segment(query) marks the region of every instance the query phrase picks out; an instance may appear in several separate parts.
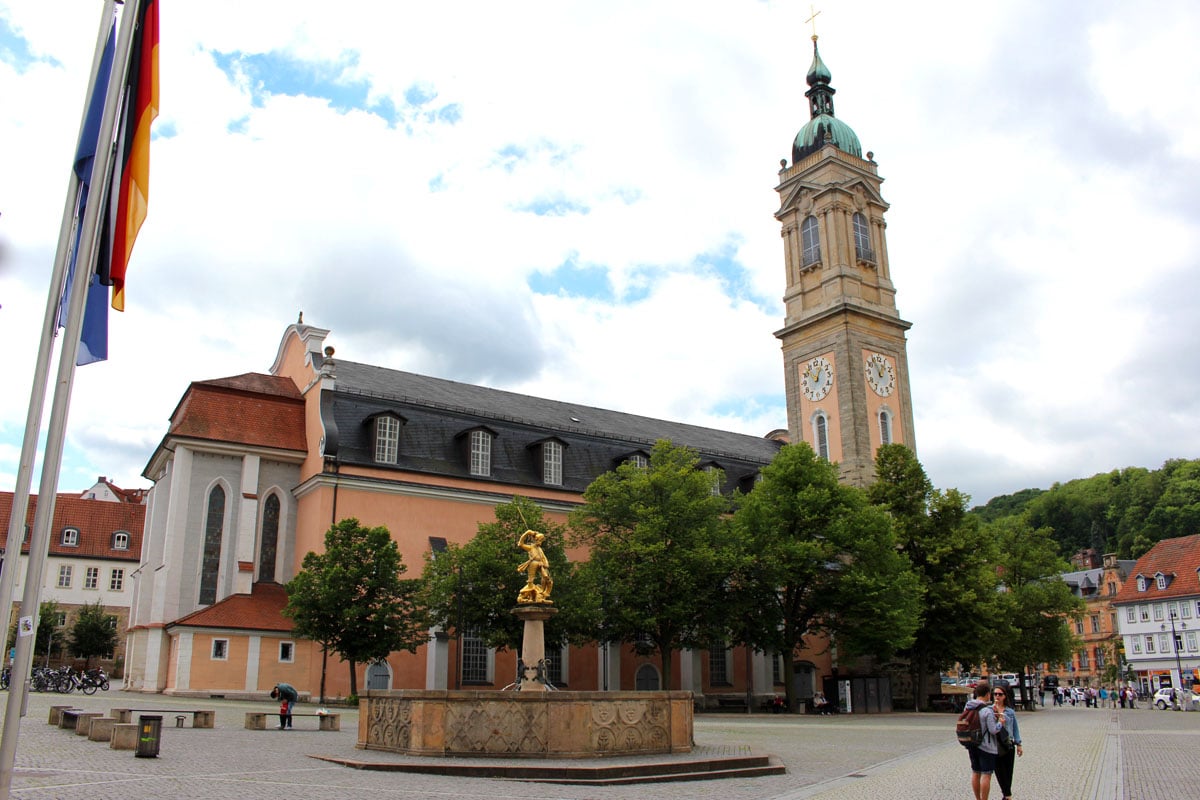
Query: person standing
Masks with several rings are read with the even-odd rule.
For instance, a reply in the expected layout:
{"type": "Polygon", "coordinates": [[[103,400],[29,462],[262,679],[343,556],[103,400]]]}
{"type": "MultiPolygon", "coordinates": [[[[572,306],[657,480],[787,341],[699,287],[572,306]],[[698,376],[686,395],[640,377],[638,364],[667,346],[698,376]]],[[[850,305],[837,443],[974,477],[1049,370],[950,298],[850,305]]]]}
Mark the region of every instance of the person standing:
{"type": "Polygon", "coordinates": [[[288,683],[277,683],[270,693],[270,698],[281,700],[279,729],[292,729],[292,712],[294,705],[299,699],[298,691],[288,683]]]}
{"type": "Polygon", "coordinates": [[[1011,707],[1008,687],[998,685],[993,690],[993,712],[1000,721],[1007,735],[1008,747],[999,746],[996,761],[995,774],[1002,792],[1003,800],[1011,800],[1012,793],[1011,789],[1016,757],[1024,754],[1015,710],[1011,707]]]}
{"type": "Polygon", "coordinates": [[[965,710],[978,709],[978,719],[983,735],[982,740],[979,745],[968,747],[972,775],[971,785],[975,800],[989,800],[992,776],[996,768],[997,744],[997,735],[1003,724],[996,716],[992,708],[987,702],[991,690],[985,681],[974,686],[973,699],[967,702],[965,710]]]}

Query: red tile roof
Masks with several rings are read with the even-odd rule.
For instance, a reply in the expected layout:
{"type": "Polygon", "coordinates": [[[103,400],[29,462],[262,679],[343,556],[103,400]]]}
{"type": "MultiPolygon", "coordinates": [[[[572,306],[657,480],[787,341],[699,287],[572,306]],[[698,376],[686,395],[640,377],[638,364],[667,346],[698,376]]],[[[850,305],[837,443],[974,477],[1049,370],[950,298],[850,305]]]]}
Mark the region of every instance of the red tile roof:
{"type": "MultiPolygon", "coordinates": [[[[140,559],[146,506],[138,504],[85,500],[73,494],[59,494],[56,498],[51,530],[49,551],[51,555],[136,561],[140,559]],[[62,541],[62,530],[69,527],[79,530],[79,546],[63,546],[62,541]],[[127,550],[113,549],[113,534],[118,531],[129,533],[129,545],[127,550]]],[[[12,492],[2,492],[0,496],[0,523],[5,536],[12,512],[13,496],[12,492]]],[[[32,532],[38,497],[30,496],[26,517],[28,528],[32,532]]],[[[29,553],[29,540],[22,543],[22,553],[29,553]]]]}
{"type": "Polygon", "coordinates": [[[1188,596],[1200,595],[1200,579],[1197,572],[1200,567],[1200,534],[1163,540],[1155,544],[1152,549],[1142,556],[1130,572],[1113,602],[1117,604],[1158,600],[1188,596]],[[1155,578],[1158,573],[1166,575],[1169,581],[1165,589],[1158,589],[1155,578]],[[1137,586],[1137,578],[1140,574],[1147,579],[1147,590],[1139,592],[1137,586]]]}
{"type": "Polygon", "coordinates": [[[287,601],[285,588],[277,583],[254,583],[250,594],[240,594],[232,595],[210,606],[187,615],[171,623],[168,627],[222,628],[284,632],[290,632],[293,628],[293,622],[281,613],[287,601]]]}
{"type": "Polygon", "coordinates": [[[168,436],[174,436],[300,451],[307,451],[305,431],[305,408],[303,398],[291,378],[253,373],[192,383],[172,415],[168,436]]]}

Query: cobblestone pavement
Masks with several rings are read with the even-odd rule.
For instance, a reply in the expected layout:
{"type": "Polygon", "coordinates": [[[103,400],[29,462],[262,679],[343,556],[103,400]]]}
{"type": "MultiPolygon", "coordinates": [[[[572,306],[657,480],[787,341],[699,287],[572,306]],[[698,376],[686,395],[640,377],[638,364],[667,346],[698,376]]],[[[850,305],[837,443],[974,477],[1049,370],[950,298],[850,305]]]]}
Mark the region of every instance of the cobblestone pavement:
{"type": "MultiPolygon", "coordinates": [[[[686,800],[717,795],[723,800],[938,800],[970,797],[967,755],[953,740],[951,715],[896,714],[858,717],[805,717],[735,714],[698,716],[695,728],[697,754],[754,751],[774,754],[787,766],[787,775],[717,781],[605,787],[566,786],[483,779],[354,770],[307,757],[325,755],[373,761],[417,760],[398,755],[356,750],[357,711],[343,712],[341,732],[317,732],[314,718],[301,718],[296,731],[247,731],[243,725],[246,710],[270,711],[270,704],[219,700],[177,699],[112,691],[91,697],[33,694],[21,728],[11,797],[25,799],[136,800],[140,798],[294,798],[298,800],[355,797],[419,799],[454,798],[500,800],[535,797],[568,800],[633,800],[647,797],[686,800]],[[105,711],[113,707],[216,708],[216,729],[174,728],[174,715],[165,714],[160,756],[141,759],[46,724],[51,705],[69,703],[88,710],[105,711]]],[[[1018,761],[1013,794],[1021,800],[1190,800],[1200,796],[1200,713],[1070,708],[1047,709],[1020,715],[1026,755],[1018,761]]],[[[8,698],[0,692],[0,709],[8,698]]]]}

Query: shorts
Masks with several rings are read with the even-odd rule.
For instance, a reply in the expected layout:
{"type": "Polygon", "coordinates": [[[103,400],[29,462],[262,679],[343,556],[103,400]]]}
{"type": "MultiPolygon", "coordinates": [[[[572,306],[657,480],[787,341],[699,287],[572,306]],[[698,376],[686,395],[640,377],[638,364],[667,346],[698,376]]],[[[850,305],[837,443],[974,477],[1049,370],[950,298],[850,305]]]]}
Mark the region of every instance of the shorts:
{"type": "Polygon", "coordinates": [[[977,747],[968,748],[972,772],[978,774],[992,774],[995,770],[997,755],[986,752],[977,747]]]}

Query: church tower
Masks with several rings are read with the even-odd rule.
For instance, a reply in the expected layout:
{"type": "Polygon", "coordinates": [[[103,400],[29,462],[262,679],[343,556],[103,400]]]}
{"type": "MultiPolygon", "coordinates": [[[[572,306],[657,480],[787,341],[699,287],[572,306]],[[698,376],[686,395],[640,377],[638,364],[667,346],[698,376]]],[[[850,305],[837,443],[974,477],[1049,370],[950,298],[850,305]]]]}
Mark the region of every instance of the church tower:
{"type": "Polygon", "coordinates": [[[781,222],[786,266],[785,326],[777,332],[783,355],[790,441],[807,441],[820,456],[840,464],[842,481],[862,487],[872,481],[875,452],[882,443],[902,443],[915,450],[915,443],[905,333],[912,324],[899,317],[886,247],[884,214],[889,209],[880,192],[882,182],[871,152],[864,158],[855,131],[834,116],[832,76],[819,56],[815,34],[813,60],[807,76],[810,118],[794,139],[791,166],[782,160],[778,187],[780,207],[775,216],[781,222]]]}

